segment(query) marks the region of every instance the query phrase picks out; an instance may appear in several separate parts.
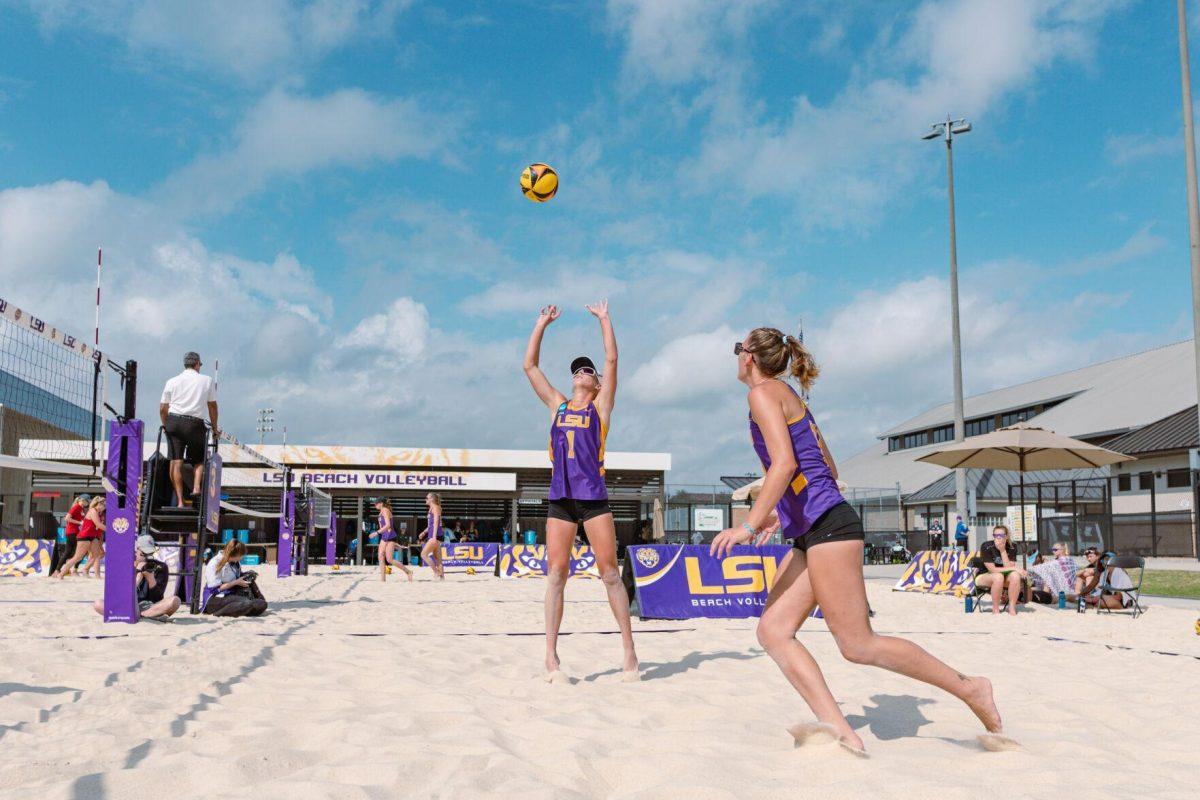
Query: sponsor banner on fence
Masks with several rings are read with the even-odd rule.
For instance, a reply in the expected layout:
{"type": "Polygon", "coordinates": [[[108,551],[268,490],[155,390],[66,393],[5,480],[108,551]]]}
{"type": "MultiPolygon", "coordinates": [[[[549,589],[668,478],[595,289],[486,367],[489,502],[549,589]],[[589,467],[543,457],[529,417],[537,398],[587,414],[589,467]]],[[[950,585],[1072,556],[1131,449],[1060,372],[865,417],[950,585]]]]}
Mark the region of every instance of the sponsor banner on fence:
{"type": "Polygon", "coordinates": [[[894,590],[938,594],[954,594],[956,589],[960,588],[967,593],[974,591],[974,570],[967,564],[972,556],[960,551],[919,551],[912,557],[900,579],[894,586],[894,590]]]}
{"type": "Polygon", "coordinates": [[[469,567],[494,571],[498,558],[501,545],[497,543],[447,543],[442,545],[441,553],[443,566],[450,569],[469,567]]]}
{"type": "Polygon", "coordinates": [[[760,617],[768,593],[785,558],[792,548],[786,545],[735,546],[730,554],[721,560],[709,556],[709,545],[639,545],[629,547],[626,552],[625,570],[632,581],[639,614],[642,618],[679,619],[698,617],[760,617]]]}
{"type": "MultiPolygon", "coordinates": [[[[519,545],[502,545],[499,550],[499,558],[498,575],[502,578],[515,578],[546,577],[545,545],[519,545]]],[[[581,577],[598,578],[599,574],[594,554],[589,546],[573,546],[569,562],[569,577],[581,577]]]]}
{"type": "MultiPolygon", "coordinates": [[[[292,471],[292,482],[297,486],[303,477],[313,485],[325,489],[363,489],[382,492],[395,490],[476,491],[513,492],[516,487],[516,473],[446,471],[322,469],[297,469],[292,471]]],[[[222,477],[223,487],[281,487],[283,482],[283,474],[275,469],[227,468],[222,477]]]]}
{"type": "Polygon", "coordinates": [[[49,574],[52,554],[55,542],[51,540],[29,539],[0,539],[0,577],[22,577],[36,574],[44,576],[49,574]]]}

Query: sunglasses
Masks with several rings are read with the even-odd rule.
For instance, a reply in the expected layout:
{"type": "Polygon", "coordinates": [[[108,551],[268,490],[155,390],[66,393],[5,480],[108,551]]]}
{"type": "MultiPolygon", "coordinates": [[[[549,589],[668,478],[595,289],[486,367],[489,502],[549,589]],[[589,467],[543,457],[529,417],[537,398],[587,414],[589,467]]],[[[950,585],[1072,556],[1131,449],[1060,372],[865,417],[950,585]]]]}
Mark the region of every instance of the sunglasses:
{"type": "Polygon", "coordinates": [[[577,375],[581,374],[589,376],[594,376],[597,374],[595,370],[589,367],[582,367],[572,374],[577,375]]]}
{"type": "Polygon", "coordinates": [[[755,352],[744,346],[742,342],[735,343],[733,351],[735,356],[739,355],[744,352],[749,353],[755,352]]]}
{"type": "Polygon", "coordinates": [[[1001,539],[1006,538],[1007,535],[1002,533],[996,533],[992,535],[993,540],[994,539],[1001,539]]]}
{"type": "Polygon", "coordinates": [[[1099,555],[1098,551],[1092,550],[1087,550],[1086,552],[1085,550],[1085,555],[1099,555]]]}

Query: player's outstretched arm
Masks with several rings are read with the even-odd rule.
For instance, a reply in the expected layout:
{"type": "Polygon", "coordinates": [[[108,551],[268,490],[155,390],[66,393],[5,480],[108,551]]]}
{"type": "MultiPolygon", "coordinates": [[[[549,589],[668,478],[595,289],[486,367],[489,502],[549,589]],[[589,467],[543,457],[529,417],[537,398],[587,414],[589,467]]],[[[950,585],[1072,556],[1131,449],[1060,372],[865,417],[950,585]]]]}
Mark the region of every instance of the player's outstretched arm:
{"type": "Polygon", "coordinates": [[[556,306],[550,305],[541,309],[528,343],[524,361],[524,371],[537,396],[552,410],[567,399],[551,385],[539,366],[541,342],[546,327],[560,316],[561,312],[556,306]]]}
{"type": "Polygon", "coordinates": [[[607,300],[602,300],[593,305],[586,306],[587,310],[599,320],[602,332],[605,352],[605,363],[602,373],[601,387],[596,399],[597,407],[606,413],[610,412],[615,402],[615,396],[617,385],[618,359],[618,350],[614,331],[609,314],[607,300]]]}

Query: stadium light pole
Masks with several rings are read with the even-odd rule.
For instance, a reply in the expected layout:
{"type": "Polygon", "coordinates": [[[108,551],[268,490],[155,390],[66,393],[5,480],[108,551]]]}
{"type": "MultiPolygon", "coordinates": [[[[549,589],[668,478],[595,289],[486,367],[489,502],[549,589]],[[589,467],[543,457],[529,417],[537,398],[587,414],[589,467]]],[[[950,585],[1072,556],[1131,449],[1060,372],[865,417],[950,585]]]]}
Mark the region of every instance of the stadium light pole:
{"type": "MultiPolygon", "coordinates": [[[[945,121],[932,124],[930,131],[923,136],[924,140],[943,139],[946,145],[949,222],[949,253],[953,379],[954,385],[954,442],[962,442],[965,436],[964,408],[957,261],[953,158],[953,137],[972,130],[971,124],[964,119],[953,119],[948,116],[945,121]]],[[[956,512],[969,522],[970,518],[967,507],[967,494],[965,469],[955,469],[955,498],[956,512]]],[[[946,537],[951,535],[950,521],[946,520],[946,537]]]]}
{"type": "Polygon", "coordinates": [[[258,409],[257,425],[256,429],[259,435],[259,444],[261,447],[264,443],[265,432],[274,432],[273,424],[275,420],[273,408],[258,409]]]}
{"type": "MultiPolygon", "coordinates": [[[[1200,402],[1200,204],[1198,198],[1190,67],[1185,0],[1177,0],[1178,28],[1181,69],[1182,108],[1184,131],[1187,181],[1187,194],[1189,229],[1191,278],[1193,309],[1193,350],[1196,369],[1197,397],[1200,402]]],[[[1193,473],[1200,468],[1200,451],[1193,451],[1191,455],[1193,473]]]]}

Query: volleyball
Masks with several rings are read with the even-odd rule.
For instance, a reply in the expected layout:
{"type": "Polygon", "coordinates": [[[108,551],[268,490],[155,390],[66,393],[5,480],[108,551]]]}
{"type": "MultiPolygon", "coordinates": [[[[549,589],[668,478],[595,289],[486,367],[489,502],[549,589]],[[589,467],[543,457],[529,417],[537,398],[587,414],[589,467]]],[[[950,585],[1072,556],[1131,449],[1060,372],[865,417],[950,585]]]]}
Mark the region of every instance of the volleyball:
{"type": "Polygon", "coordinates": [[[554,169],[543,163],[533,163],[522,172],[520,180],[521,188],[524,195],[533,202],[546,202],[556,194],[559,182],[557,174],[554,169]]]}
{"type": "Polygon", "coordinates": [[[467,567],[466,572],[466,574],[470,575],[474,575],[476,572],[474,568],[472,567],[467,567]]]}

